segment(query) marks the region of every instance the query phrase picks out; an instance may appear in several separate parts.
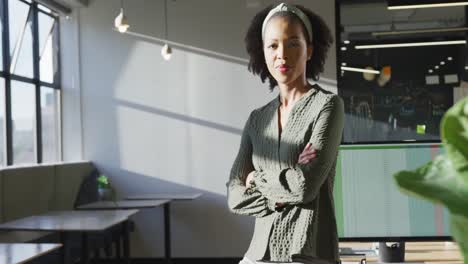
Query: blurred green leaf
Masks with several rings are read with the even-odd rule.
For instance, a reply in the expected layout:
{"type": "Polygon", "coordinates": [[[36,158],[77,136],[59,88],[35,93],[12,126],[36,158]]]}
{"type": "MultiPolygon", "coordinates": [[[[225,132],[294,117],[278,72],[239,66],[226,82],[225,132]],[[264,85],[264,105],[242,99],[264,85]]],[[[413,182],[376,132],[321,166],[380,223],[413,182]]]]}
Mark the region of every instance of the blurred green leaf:
{"type": "Polygon", "coordinates": [[[452,214],[451,217],[451,234],[452,232],[454,238],[459,246],[465,258],[465,264],[467,264],[468,262],[468,218],[463,216],[455,215],[457,214],[452,214]]]}
{"type": "Polygon", "coordinates": [[[394,175],[395,181],[402,192],[445,205],[451,213],[451,232],[453,237],[460,247],[461,251],[464,256],[464,263],[468,264],[468,97],[466,97],[449,109],[444,116],[441,123],[441,133],[443,146],[446,150],[446,154],[437,156],[434,160],[429,162],[425,165],[413,171],[403,171],[399,172],[394,175]]]}
{"type": "Polygon", "coordinates": [[[419,168],[413,171],[402,171],[394,175],[397,184],[404,193],[411,194],[418,197],[429,200],[433,202],[443,204],[449,209],[451,213],[462,215],[468,217],[468,188],[458,175],[451,161],[444,155],[439,155],[434,160],[419,168]]]}
{"type": "Polygon", "coordinates": [[[442,140],[448,157],[453,162],[454,168],[458,171],[459,175],[466,184],[468,184],[468,96],[447,111],[442,120],[441,125],[441,130],[442,140]]]}

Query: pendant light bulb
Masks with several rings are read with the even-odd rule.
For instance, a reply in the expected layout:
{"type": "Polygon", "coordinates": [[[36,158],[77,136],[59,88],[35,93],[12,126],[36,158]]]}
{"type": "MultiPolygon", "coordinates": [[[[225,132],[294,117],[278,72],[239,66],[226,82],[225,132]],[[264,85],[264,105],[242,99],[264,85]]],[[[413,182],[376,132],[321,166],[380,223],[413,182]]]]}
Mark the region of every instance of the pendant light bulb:
{"type": "Polygon", "coordinates": [[[161,51],[161,54],[163,58],[167,61],[170,60],[172,53],[172,48],[166,43],[163,47],[161,51]]]}
{"type": "Polygon", "coordinates": [[[120,12],[116,18],[115,17],[114,25],[117,30],[122,33],[125,33],[128,29],[130,27],[128,23],[128,21],[125,15],[124,16],[124,11],[122,7],[120,10],[120,12]]]}

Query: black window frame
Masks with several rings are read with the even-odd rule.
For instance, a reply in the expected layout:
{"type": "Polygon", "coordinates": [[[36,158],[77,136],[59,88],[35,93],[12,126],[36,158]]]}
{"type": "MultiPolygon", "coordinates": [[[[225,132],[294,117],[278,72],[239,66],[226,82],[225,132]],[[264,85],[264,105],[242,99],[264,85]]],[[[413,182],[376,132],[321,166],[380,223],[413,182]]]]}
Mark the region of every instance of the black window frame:
{"type": "MultiPolygon", "coordinates": [[[[60,113],[61,111],[61,76],[60,35],[60,29],[59,16],[51,10],[51,13],[45,12],[38,7],[40,4],[35,1],[17,0],[0,0],[1,21],[3,26],[2,37],[2,43],[3,47],[1,51],[3,56],[3,70],[0,71],[0,76],[5,82],[5,122],[4,126],[5,130],[4,151],[6,158],[3,164],[0,164],[0,167],[14,165],[13,140],[12,108],[11,95],[11,81],[17,81],[34,85],[35,89],[35,111],[36,125],[35,129],[36,157],[36,164],[43,163],[42,125],[41,104],[41,87],[51,88],[59,92],[60,104],[60,113]],[[9,23],[10,19],[8,11],[9,1],[18,1],[23,3],[29,5],[32,10],[33,62],[33,78],[30,78],[10,73],[11,58],[10,53],[10,40],[9,23]],[[57,45],[58,49],[57,56],[57,72],[52,83],[45,82],[40,80],[39,35],[39,13],[46,15],[54,19],[57,32],[57,45]]],[[[62,130],[60,127],[59,138],[59,146],[58,161],[62,160],[62,147],[61,140],[62,130]]],[[[62,120],[59,120],[61,128],[62,120]]],[[[48,9],[50,9],[46,6],[42,6],[48,9]]]]}

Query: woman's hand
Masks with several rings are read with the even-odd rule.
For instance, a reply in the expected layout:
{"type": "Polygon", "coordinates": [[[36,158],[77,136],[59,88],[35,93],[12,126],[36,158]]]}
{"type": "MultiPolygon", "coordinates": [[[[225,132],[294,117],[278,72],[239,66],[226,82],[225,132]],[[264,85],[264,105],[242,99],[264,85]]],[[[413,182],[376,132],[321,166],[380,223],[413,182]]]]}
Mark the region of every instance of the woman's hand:
{"type": "Polygon", "coordinates": [[[250,188],[251,186],[251,181],[253,180],[254,172],[256,171],[253,171],[249,173],[246,179],[245,186],[246,184],[246,188],[250,188]]]}
{"type": "Polygon", "coordinates": [[[298,164],[300,164],[304,165],[308,163],[313,159],[316,157],[317,153],[316,154],[316,149],[313,149],[311,143],[307,143],[303,151],[299,156],[298,160],[298,164]]]}
{"type": "MultiPolygon", "coordinates": [[[[317,153],[316,154],[316,149],[313,149],[311,143],[307,143],[303,151],[299,156],[298,160],[298,164],[306,164],[316,157],[317,153]]],[[[253,178],[255,171],[251,171],[248,175],[245,181],[245,185],[247,189],[251,187],[251,182],[253,178]]],[[[282,203],[276,203],[276,207],[280,208],[286,206],[286,204],[282,203]]]]}
{"type": "MultiPolygon", "coordinates": [[[[316,149],[313,149],[311,143],[307,143],[307,144],[303,151],[299,156],[298,160],[298,164],[300,164],[304,165],[308,163],[313,159],[316,157],[317,153],[316,154],[316,149]]],[[[278,203],[278,202],[274,205],[276,205],[276,207],[280,209],[286,206],[286,204],[284,203],[278,203]]]]}

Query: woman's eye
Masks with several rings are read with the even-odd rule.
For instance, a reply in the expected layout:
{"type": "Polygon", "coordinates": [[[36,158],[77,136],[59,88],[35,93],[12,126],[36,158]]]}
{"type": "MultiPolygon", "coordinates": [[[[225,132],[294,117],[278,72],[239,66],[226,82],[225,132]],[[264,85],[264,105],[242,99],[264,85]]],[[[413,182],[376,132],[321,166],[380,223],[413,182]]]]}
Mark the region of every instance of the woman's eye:
{"type": "Polygon", "coordinates": [[[298,47],[300,44],[297,42],[291,42],[290,45],[292,47],[298,47]]]}
{"type": "MultiPolygon", "coordinates": [[[[287,45],[290,47],[296,47],[300,46],[300,43],[298,42],[291,42],[287,45]]],[[[276,44],[271,44],[267,46],[267,48],[271,49],[275,49],[279,46],[276,44]]]]}

